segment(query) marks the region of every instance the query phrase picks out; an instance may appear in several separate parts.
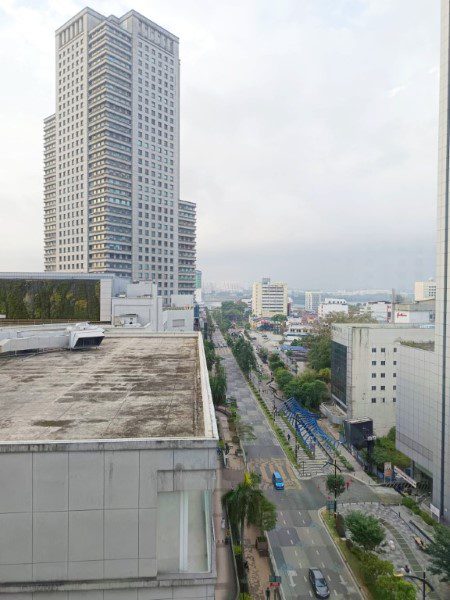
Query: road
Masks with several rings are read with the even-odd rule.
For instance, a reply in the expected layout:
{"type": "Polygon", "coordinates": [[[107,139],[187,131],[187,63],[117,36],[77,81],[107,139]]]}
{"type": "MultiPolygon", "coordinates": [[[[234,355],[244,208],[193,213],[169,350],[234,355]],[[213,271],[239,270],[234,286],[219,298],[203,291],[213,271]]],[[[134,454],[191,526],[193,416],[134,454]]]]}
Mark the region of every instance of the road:
{"type": "MultiPolygon", "coordinates": [[[[253,425],[256,440],[244,442],[248,468],[259,472],[262,477],[262,487],[266,490],[268,498],[277,506],[278,522],[276,528],[268,534],[277,570],[282,578],[283,597],[287,600],[311,599],[313,595],[308,578],[308,570],[311,566],[320,568],[326,577],[331,593],[330,598],[356,600],[362,597],[321,521],[317,510],[326,504],[326,497],[324,493],[324,478],[319,477],[300,481],[278,442],[236,362],[229,348],[219,348],[217,352],[223,359],[223,364],[227,374],[228,394],[236,397],[240,414],[244,422],[253,425]],[[275,491],[271,483],[271,475],[274,470],[278,470],[283,476],[285,483],[285,491],[275,491]]],[[[345,501],[374,501],[378,498],[369,488],[355,480],[345,495],[345,501]]],[[[218,329],[214,333],[214,342],[221,344],[225,343],[218,329]]]]}

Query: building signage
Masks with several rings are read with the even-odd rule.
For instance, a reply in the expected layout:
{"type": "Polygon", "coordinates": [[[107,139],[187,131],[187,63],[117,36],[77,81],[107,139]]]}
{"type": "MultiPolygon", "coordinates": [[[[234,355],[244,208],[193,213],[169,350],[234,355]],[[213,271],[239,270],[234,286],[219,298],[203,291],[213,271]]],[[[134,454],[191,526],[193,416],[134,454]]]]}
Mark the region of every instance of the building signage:
{"type": "Polygon", "coordinates": [[[393,472],[392,467],[392,463],[390,462],[385,462],[384,465],[384,477],[385,479],[389,479],[392,478],[393,472]]]}
{"type": "Polygon", "coordinates": [[[394,467],[394,471],[395,475],[403,479],[413,487],[415,488],[417,487],[417,483],[414,479],[407,475],[404,471],[399,468],[395,466],[394,467]]]}

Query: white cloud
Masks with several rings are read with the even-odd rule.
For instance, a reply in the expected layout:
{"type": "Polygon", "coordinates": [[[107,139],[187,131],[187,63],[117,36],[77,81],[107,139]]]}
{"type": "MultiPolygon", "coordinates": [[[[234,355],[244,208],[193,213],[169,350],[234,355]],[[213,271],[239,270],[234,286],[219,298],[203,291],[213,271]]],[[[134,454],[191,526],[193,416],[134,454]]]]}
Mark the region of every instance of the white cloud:
{"type": "MultiPolygon", "coordinates": [[[[136,0],[132,2],[98,0],[89,4],[103,14],[124,14],[131,6],[180,36],[182,87],[182,196],[198,202],[199,267],[206,266],[206,279],[241,279],[261,276],[261,256],[270,256],[274,278],[301,249],[320,256],[323,245],[332,244],[338,250],[344,241],[356,250],[369,245],[376,257],[389,245],[391,272],[402,275],[390,242],[408,243],[413,262],[417,239],[433,241],[436,175],[438,83],[430,78],[430,65],[438,64],[438,4],[414,0],[281,0],[276,3],[260,0],[212,2],[205,0],[136,0]]],[[[2,140],[0,171],[0,270],[42,268],[42,118],[54,111],[54,30],[84,6],[82,2],[0,0],[0,58],[2,80],[9,83],[0,98],[0,121],[2,140]]],[[[342,286],[350,286],[355,273],[348,263],[331,266],[322,260],[319,275],[306,256],[301,256],[302,270],[294,263],[289,265],[289,284],[308,287],[308,278],[321,278],[325,288],[329,277],[342,276],[342,286]]],[[[423,276],[430,274],[434,262],[423,263],[423,276]]],[[[365,273],[368,288],[372,283],[369,268],[365,273]]],[[[374,267],[373,278],[382,276],[374,267]]]]}

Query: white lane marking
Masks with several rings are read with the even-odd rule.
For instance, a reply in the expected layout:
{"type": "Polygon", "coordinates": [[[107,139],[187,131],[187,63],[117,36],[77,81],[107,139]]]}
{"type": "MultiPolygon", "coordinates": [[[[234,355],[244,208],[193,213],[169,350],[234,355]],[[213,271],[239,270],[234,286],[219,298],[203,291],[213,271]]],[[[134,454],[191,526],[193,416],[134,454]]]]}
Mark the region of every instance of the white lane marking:
{"type": "Polygon", "coordinates": [[[289,530],[286,530],[287,534],[290,535],[290,534],[289,530]]]}
{"type": "Polygon", "coordinates": [[[294,542],[294,541],[291,539],[290,541],[293,546],[294,542]]]}
{"type": "Polygon", "coordinates": [[[335,589],[333,590],[335,595],[337,596],[338,595],[335,589]]]}
{"type": "Polygon", "coordinates": [[[322,568],[325,568],[325,566],[323,562],[321,564],[322,568]]]}
{"type": "Polygon", "coordinates": [[[305,582],[307,582],[307,578],[304,574],[304,578],[305,582]]]}
{"type": "Polygon", "coordinates": [[[319,552],[316,548],[316,554],[319,555],[319,552]]]}
{"type": "Polygon", "coordinates": [[[303,524],[306,524],[306,521],[304,519],[302,520],[303,524]]]}
{"type": "Polygon", "coordinates": [[[299,565],[301,569],[302,567],[302,565],[300,561],[299,560],[299,565]]]}
{"type": "Polygon", "coordinates": [[[310,597],[314,596],[313,595],[310,589],[309,592],[310,597]]]}
{"type": "Polygon", "coordinates": [[[286,522],[283,518],[283,522],[286,526],[286,522]]]}

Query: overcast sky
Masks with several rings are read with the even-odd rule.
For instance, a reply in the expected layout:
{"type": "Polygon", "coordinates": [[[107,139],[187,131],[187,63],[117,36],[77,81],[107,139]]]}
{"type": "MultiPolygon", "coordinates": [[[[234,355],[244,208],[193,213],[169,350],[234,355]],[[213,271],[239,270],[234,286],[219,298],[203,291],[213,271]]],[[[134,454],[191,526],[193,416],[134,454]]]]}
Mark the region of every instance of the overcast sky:
{"type": "MultiPolygon", "coordinates": [[[[101,13],[120,16],[132,7],[180,37],[181,68],[181,197],[198,202],[198,265],[207,281],[251,281],[267,275],[299,288],[411,288],[414,280],[434,275],[439,43],[439,0],[142,0],[92,0],[88,5],[101,13]]],[[[42,118],[54,112],[54,30],[86,5],[79,0],[0,0],[0,63],[2,90],[0,97],[0,271],[43,269],[42,118]]]]}

